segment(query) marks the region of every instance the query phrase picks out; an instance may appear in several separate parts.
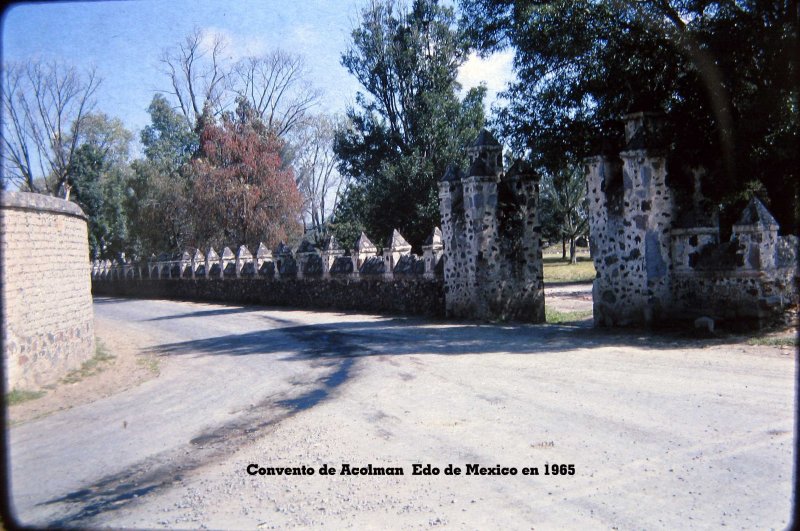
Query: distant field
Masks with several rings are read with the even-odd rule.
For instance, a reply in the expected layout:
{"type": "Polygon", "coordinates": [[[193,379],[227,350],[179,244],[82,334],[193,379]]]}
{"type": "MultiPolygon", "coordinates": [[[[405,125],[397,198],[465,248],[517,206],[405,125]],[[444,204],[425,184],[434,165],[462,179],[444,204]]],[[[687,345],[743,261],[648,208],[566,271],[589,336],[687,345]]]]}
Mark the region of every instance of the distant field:
{"type": "Polygon", "coordinates": [[[583,249],[579,249],[578,254],[578,264],[572,264],[562,259],[561,246],[551,246],[543,251],[544,279],[545,283],[550,282],[588,282],[595,278],[596,273],[592,260],[589,256],[588,250],[583,249]]]}

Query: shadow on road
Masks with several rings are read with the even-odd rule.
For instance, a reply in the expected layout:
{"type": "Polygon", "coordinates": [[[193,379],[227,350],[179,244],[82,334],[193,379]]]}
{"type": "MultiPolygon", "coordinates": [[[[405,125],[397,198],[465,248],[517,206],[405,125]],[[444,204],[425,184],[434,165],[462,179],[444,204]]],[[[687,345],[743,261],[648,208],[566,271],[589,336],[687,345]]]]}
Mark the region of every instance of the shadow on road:
{"type": "MultiPolygon", "coordinates": [[[[340,322],[297,326],[291,320],[264,313],[263,317],[271,328],[253,332],[163,344],[154,349],[160,356],[237,356],[283,354],[286,361],[301,361],[330,370],[323,377],[289,392],[267,397],[229,421],[191,436],[186,444],[134,464],[121,471],[102,478],[71,493],[46,501],[41,505],[60,505],[61,517],[45,524],[51,527],[70,527],[90,525],[94,516],[127,506],[141,496],[158,492],[180,481],[182,476],[216,459],[229,455],[247,441],[260,437],[284,419],[334,398],[338,390],[354,376],[358,358],[370,356],[394,356],[427,354],[449,356],[490,353],[545,355],[580,349],[631,346],[644,351],[698,346],[698,340],[677,332],[655,333],[643,330],[610,331],[591,328],[589,322],[555,325],[478,324],[463,322],[446,323],[414,318],[396,317],[365,321],[344,320],[340,322]]],[[[159,317],[150,320],[222,316],[252,312],[265,312],[263,307],[220,308],[159,317]]],[[[732,342],[736,339],[719,338],[702,342],[708,344],[732,342]]],[[[113,299],[101,299],[95,303],[117,302],[113,299]]]]}
{"type": "Polygon", "coordinates": [[[411,318],[388,318],[376,321],[328,323],[317,325],[301,325],[173,343],[162,344],[153,351],[160,355],[226,355],[230,356],[272,354],[289,351],[297,341],[307,343],[312,340],[313,346],[291,355],[290,359],[307,360],[323,356],[332,357],[427,354],[440,355],[456,355],[494,353],[523,354],[549,354],[581,348],[622,347],[630,346],[645,350],[673,349],[683,347],[697,347],[700,340],[705,345],[724,344],[740,341],[740,338],[724,337],[701,340],[684,331],[655,332],[644,330],[606,330],[592,328],[589,321],[555,325],[510,325],[461,323],[445,324],[411,318]]]}

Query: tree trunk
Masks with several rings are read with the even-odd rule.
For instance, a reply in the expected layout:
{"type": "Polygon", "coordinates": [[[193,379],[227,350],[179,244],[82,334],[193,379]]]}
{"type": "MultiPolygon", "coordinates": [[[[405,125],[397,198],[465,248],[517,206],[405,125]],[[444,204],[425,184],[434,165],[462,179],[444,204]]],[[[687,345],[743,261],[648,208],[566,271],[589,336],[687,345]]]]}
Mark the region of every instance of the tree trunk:
{"type": "Polygon", "coordinates": [[[570,264],[575,264],[577,263],[576,242],[575,244],[576,239],[573,235],[571,238],[570,236],[570,264]]]}
{"type": "Polygon", "coordinates": [[[567,256],[566,243],[566,239],[562,237],[562,260],[566,260],[567,256]]]}

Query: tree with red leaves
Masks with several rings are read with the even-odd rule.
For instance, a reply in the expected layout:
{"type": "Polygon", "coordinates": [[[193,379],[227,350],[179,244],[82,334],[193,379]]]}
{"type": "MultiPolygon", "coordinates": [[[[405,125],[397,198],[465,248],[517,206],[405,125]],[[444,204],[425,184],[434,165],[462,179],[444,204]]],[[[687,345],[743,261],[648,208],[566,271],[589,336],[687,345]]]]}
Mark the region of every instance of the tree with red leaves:
{"type": "Polygon", "coordinates": [[[253,250],[261,240],[273,248],[279,241],[297,237],[301,230],[300,219],[303,201],[295,182],[292,169],[284,163],[281,153],[285,143],[264,125],[246,100],[239,98],[235,112],[224,114],[218,124],[208,111],[199,121],[200,149],[191,164],[194,210],[195,242],[201,246],[237,246],[244,243],[253,250]]]}

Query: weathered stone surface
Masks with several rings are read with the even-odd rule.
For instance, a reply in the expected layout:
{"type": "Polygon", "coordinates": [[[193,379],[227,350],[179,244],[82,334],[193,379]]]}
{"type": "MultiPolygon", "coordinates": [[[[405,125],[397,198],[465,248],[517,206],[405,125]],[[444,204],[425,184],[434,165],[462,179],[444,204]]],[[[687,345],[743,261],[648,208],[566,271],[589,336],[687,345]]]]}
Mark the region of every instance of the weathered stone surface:
{"type": "MultiPolygon", "coordinates": [[[[0,192],[0,232],[3,244],[0,268],[3,304],[2,325],[3,350],[6,392],[15,389],[33,390],[56,381],[94,355],[94,326],[91,293],[91,274],[86,217],[76,204],[52,197],[18,192],[0,192]]],[[[109,281],[121,284],[126,282],[118,267],[116,280],[109,281]]],[[[111,268],[110,262],[102,264],[104,268],[111,268]]]]}
{"type": "Polygon", "coordinates": [[[447,312],[449,316],[496,320],[544,321],[544,293],[542,277],[541,243],[538,210],[539,191],[535,180],[524,164],[516,164],[514,174],[504,174],[502,170],[501,145],[485,130],[468,150],[471,164],[468,176],[455,180],[460,173],[452,167],[439,184],[440,211],[442,220],[441,240],[445,249],[441,260],[430,252],[425,257],[428,272],[443,268],[446,291],[447,312]]]}
{"type": "Polygon", "coordinates": [[[764,323],[779,316],[788,308],[797,303],[796,254],[789,250],[790,240],[778,237],[777,223],[761,202],[753,198],[734,225],[731,241],[720,242],[715,213],[701,194],[702,171],[694,170],[694,192],[688,201],[677,205],[667,181],[666,157],[659,144],[660,124],[653,123],[651,115],[639,113],[629,117],[626,126],[627,151],[621,152],[622,166],[606,155],[587,159],[587,202],[589,206],[590,245],[597,275],[593,288],[594,320],[597,325],[632,325],[681,319],[690,320],[700,316],[716,319],[752,319],[764,323]]]}

